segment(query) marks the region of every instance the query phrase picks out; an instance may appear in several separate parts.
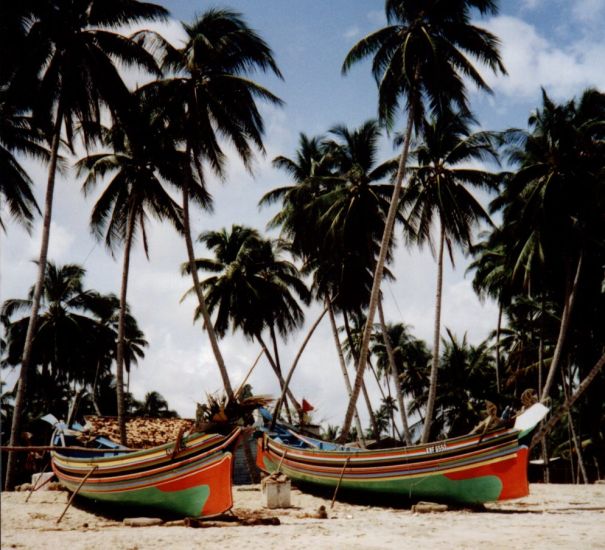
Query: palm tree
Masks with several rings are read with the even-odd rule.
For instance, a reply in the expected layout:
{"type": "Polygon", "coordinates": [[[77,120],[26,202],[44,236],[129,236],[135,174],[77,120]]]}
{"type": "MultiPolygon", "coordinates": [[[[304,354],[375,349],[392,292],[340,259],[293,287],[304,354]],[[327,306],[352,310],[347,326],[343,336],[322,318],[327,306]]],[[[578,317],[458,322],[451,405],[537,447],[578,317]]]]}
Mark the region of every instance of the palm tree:
{"type": "MultiPolygon", "coordinates": [[[[1,89],[0,94],[0,175],[0,201],[5,203],[13,219],[30,231],[34,215],[40,211],[32,191],[33,183],[31,179],[19,163],[14,154],[23,154],[43,160],[48,160],[48,152],[41,144],[43,137],[40,131],[33,124],[32,119],[14,105],[10,105],[6,89],[1,89]]],[[[0,228],[6,230],[4,221],[0,218],[0,228]]]]}
{"type": "Polygon", "coordinates": [[[494,366],[494,358],[491,354],[487,340],[477,346],[469,345],[465,334],[461,341],[448,329],[447,334],[447,339],[443,339],[444,348],[440,360],[441,389],[435,405],[437,412],[435,416],[435,424],[445,431],[444,436],[451,437],[467,433],[481,420],[481,413],[486,399],[496,402],[495,380],[492,374],[494,366]]]}
{"type": "Polygon", "coordinates": [[[174,77],[151,85],[149,91],[166,109],[164,114],[172,128],[175,138],[185,145],[188,164],[182,184],[184,221],[184,231],[191,274],[202,315],[227,395],[232,399],[233,393],[224,361],[221,355],[194,264],[195,259],[190,227],[189,202],[191,198],[203,206],[210,206],[209,198],[203,187],[204,181],[202,162],[207,162],[215,173],[223,177],[225,157],[218,137],[231,143],[246,166],[250,168],[254,146],[264,152],[262,140],[264,128],[256,101],[261,100],[280,105],[281,101],[273,94],[248,78],[255,70],[270,71],[281,77],[270,48],[246,23],[239,13],[228,10],[210,9],[190,25],[184,24],[188,39],[182,48],[175,48],[159,35],[145,31],[137,36],[140,42],[162,52],[162,69],[175,73],[174,77]],[[196,172],[198,181],[192,176],[196,172]]]}
{"type": "MultiPolygon", "coordinates": [[[[125,105],[128,92],[113,60],[128,66],[140,66],[152,71],[157,69],[152,57],[130,40],[111,31],[117,27],[142,21],[163,18],[167,13],[165,9],[154,4],[127,0],[117,0],[109,4],[101,0],[87,0],[79,2],[64,0],[52,0],[48,2],[32,3],[28,15],[31,20],[27,34],[23,42],[22,63],[12,72],[11,85],[16,92],[23,89],[38,77],[39,81],[34,112],[45,124],[47,141],[50,145],[50,154],[37,278],[21,367],[11,434],[11,446],[19,432],[34,336],[46,268],[56,169],[63,129],[67,146],[72,147],[76,119],[83,130],[84,141],[90,141],[89,123],[99,121],[102,106],[107,106],[116,116],[120,106],[125,105]]],[[[10,454],[7,465],[6,488],[12,488],[14,483],[14,455],[10,454]]]]}
{"type": "MultiPolygon", "coordinates": [[[[202,285],[206,289],[205,298],[210,313],[217,312],[213,327],[219,336],[224,336],[230,324],[233,330],[240,329],[247,337],[256,339],[263,349],[283,388],[284,384],[279,361],[276,331],[285,337],[293,330],[301,326],[304,319],[303,312],[296,299],[309,303],[310,295],[301,279],[298,271],[292,263],[278,257],[279,248],[271,241],[263,239],[257,231],[248,227],[234,225],[230,232],[226,230],[204,232],[199,239],[215,254],[215,258],[195,259],[195,268],[217,273],[203,280],[202,285]],[[269,330],[273,344],[274,354],[270,352],[262,336],[264,329],[269,330]]],[[[298,411],[299,406],[290,392],[290,397],[298,411]]]]}
{"type": "Polygon", "coordinates": [[[404,140],[377,262],[353,395],[349,403],[343,427],[345,431],[350,427],[353,409],[359,392],[369,346],[372,326],[378,302],[384,267],[397,213],[413,127],[419,130],[427,105],[434,114],[449,109],[453,103],[462,113],[468,110],[463,77],[472,81],[479,89],[490,90],[467,56],[469,55],[494,71],[505,73],[498,51],[498,42],[495,36],[471,23],[472,9],[477,9],[481,15],[498,13],[495,0],[475,0],[410,2],[405,0],[386,0],[387,26],[367,36],[357,43],[347,55],[343,64],[343,73],[348,72],[352,65],[370,55],[374,55],[372,69],[379,88],[379,118],[391,128],[403,98],[408,111],[408,119],[404,135],[404,140]]]}
{"type": "Polygon", "coordinates": [[[496,386],[499,393],[501,385],[500,379],[501,371],[500,340],[504,307],[510,303],[512,296],[512,275],[509,261],[506,254],[506,248],[503,238],[503,233],[495,227],[491,234],[485,236],[485,239],[471,247],[471,254],[476,258],[467,269],[467,273],[475,269],[475,274],[472,282],[474,291],[482,301],[488,296],[498,302],[498,313],[495,348],[496,356],[496,386]]]}
{"type": "Polygon", "coordinates": [[[84,193],[89,193],[100,179],[110,176],[110,182],[95,204],[91,217],[91,229],[97,238],[105,237],[105,243],[113,255],[116,246],[123,243],[124,248],[118,329],[118,343],[116,357],[116,385],[121,444],[126,444],[123,373],[125,358],[126,305],[131,250],[136,234],[140,232],[145,254],[149,257],[146,226],[149,215],[171,222],[178,231],[182,231],[182,211],[165,189],[163,176],[176,180],[179,164],[177,155],[173,162],[157,155],[168,154],[162,143],[162,136],[148,120],[145,112],[137,113],[131,112],[134,122],[133,126],[120,127],[116,125],[111,131],[106,133],[104,143],[114,151],[93,154],[83,158],[77,164],[78,175],[86,174],[83,186],[84,193]],[[158,158],[162,158],[161,165],[156,169],[158,158]]]}
{"type": "Polygon", "coordinates": [[[377,368],[381,371],[390,374],[393,379],[398,408],[400,413],[405,441],[407,445],[413,444],[408,420],[401,380],[403,364],[402,361],[402,345],[406,339],[410,338],[407,333],[406,325],[400,323],[396,325],[387,324],[384,318],[383,308],[381,303],[379,303],[379,314],[382,338],[376,338],[371,349],[371,353],[375,355],[377,359],[377,368]]]}
{"type": "Polygon", "coordinates": [[[538,270],[544,284],[547,279],[564,288],[555,292],[561,296],[562,306],[559,330],[546,381],[542,389],[542,400],[548,396],[563,354],[563,350],[579,288],[585,262],[595,255],[595,238],[603,224],[602,210],[603,206],[602,180],[604,141],[603,124],[605,117],[605,94],[592,90],[586,90],[580,99],[557,105],[543,91],[543,106],[529,118],[530,131],[509,130],[504,136],[512,146],[507,150],[508,158],[519,167],[509,178],[502,198],[504,222],[514,227],[515,244],[512,252],[517,268],[523,269],[527,277],[538,270]],[[582,186],[582,192],[577,192],[578,181],[582,186]]]}
{"type": "MultiPolygon", "coordinates": [[[[57,266],[48,262],[42,299],[42,310],[37,328],[32,355],[32,364],[40,367],[40,372],[36,372],[35,393],[43,396],[39,404],[41,413],[50,409],[57,395],[52,388],[65,387],[80,385],[82,390],[88,385],[93,386],[95,354],[108,354],[115,346],[115,339],[109,338],[109,332],[100,321],[99,314],[108,298],[95,291],[83,289],[85,271],[82,267],[72,264],[57,266]]],[[[31,309],[32,288],[27,299],[12,299],[5,301],[0,312],[8,334],[6,361],[8,365],[17,365],[21,360],[29,318],[25,316],[14,320],[15,316],[31,309]]],[[[60,409],[54,409],[58,415],[60,409]]]]}
{"type": "Polygon", "coordinates": [[[422,441],[426,443],[429,437],[436,394],[439,358],[444,253],[446,245],[453,263],[453,245],[470,247],[471,243],[471,228],[481,220],[491,223],[490,217],[466,187],[487,188],[493,187],[494,175],[484,170],[465,168],[464,165],[474,160],[496,160],[496,155],[492,147],[491,136],[483,132],[471,134],[468,128],[471,118],[458,113],[445,112],[435,119],[426,120],[422,127],[423,141],[413,153],[419,165],[410,168],[411,172],[409,187],[404,197],[408,221],[414,230],[415,238],[419,245],[429,242],[433,251],[432,231],[437,220],[439,224],[439,233],[437,255],[437,282],[431,378],[422,441]]]}
{"type": "Polygon", "coordinates": [[[169,409],[168,403],[162,395],[155,391],[151,391],[146,393],[143,400],[135,410],[133,415],[140,416],[162,418],[174,418],[179,416],[175,411],[169,409]]]}
{"type": "Polygon", "coordinates": [[[333,181],[334,172],[332,159],[326,153],[323,136],[309,137],[301,132],[295,159],[279,156],[273,160],[273,166],[286,172],[293,180],[292,184],[279,187],[266,193],[259,202],[260,207],[271,205],[279,201],[283,207],[268,223],[268,229],[280,229],[282,239],[288,242],[293,255],[306,264],[317,255],[318,243],[322,242],[321,234],[316,223],[308,223],[318,217],[317,208],[317,200],[328,188],[333,181]]]}

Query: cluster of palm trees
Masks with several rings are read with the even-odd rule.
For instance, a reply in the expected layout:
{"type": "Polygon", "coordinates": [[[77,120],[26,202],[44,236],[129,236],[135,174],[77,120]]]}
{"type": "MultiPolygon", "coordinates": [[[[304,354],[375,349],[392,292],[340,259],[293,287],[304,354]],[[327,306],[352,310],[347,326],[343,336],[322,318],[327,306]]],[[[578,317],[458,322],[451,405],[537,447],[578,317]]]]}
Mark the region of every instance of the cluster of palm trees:
{"type": "MultiPolygon", "coordinates": [[[[39,211],[31,191],[32,181],[19,164],[19,155],[30,155],[49,165],[37,279],[28,303],[6,303],[3,312],[11,328],[8,348],[12,363],[21,365],[11,432],[13,446],[21,427],[29,376],[39,364],[65,373],[65,380],[85,384],[107,372],[112,359],[116,365],[116,404],[123,443],[127,402],[124,382],[138,328],[128,313],[127,300],[131,250],[139,240],[147,253],[148,218],[169,222],[184,239],[184,273],[192,278],[197,313],[206,329],[227,397],[236,396],[218,342],[231,328],[258,342],[277,376],[287,414],[302,409],[288,386],[302,349],[284,377],[278,342],[304,323],[304,305],[317,300],[330,320],[349,400],[340,438],[350,437],[352,421],[362,443],[365,436],[357,412],[358,395],[363,392],[375,438],[388,429],[407,443],[469,428],[487,396],[504,403],[531,382],[544,398],[565,399],[587,376],[597,377],[605,340],[604,327],[604,94],[594,90],[559,106],[548,98],[530,119],[528,131],[476,132],[466,85],[490,92],[476,64],[504,75],[497,37],[475,24],[474,17],[498,13],[495,0],[386,0],[387,25],[359,41],[344,58],[343,73],[370,56],[378,88],[378,118],[353,129],[338,124],[317,138],[301,134],[295,158],[279,156],[272,162],[292,180],[262,197],[260,205],[279,203],[281,208],[268,224],[281,237],[274,241],[243,225],[202,234],[199,239],[215,257],[196,258],[190,219],[192,205],[210,211],[213,203],[205,185],[209,173],[224,178],[227,143],[249,169],[255,152],[263,152],[263,124],[258,102],[280,105],[280,99],[251,79],[259,71],[282,77],[269,46],[232,10],[211,9],[183,28],[188,39],[178,48],[155,32],[144,30],[127,37],[116,28],[168,17],[161,6],[130,0],[51,0],[47,2],[2,3],[1,12],[1,82],[0,191],[10,214],[28,228],[39,211]],[[106,183],[91,212],[91,230],[115,254],[122,248],[122,282],[119,297],[90,296],[90,301],[69,303],[72,295],[61,298],[63,306],[86,309],[115,335],[115,353],[96,360],[94,345],[69,358],[39,354],[50,308],[45,279],[60,270],[47,261],[56,171],[84,145],[87,153],[74,164],[87,194],[106,183]],[[388,325],[382,309],[381,280],[394,277],[387,267],[397,252],[397,235],[408,245],[431,246],[437,265],[434,335],[431,347],[412,336],[406,324],[388,325]],[[452,257],[456,246],[474,254],[476,292],[496,299],[508,323],[497,328],[493,356],[485,343],[475,347],[451,334],[442,343],[441,308],[445,251],[452,257]],[[407,118],[394,142],[402,148],[399,157],[379,162],[382,132],[395,130],[400,113],[407,118]],[[382,405],[374,412],[366,386],[366,367],[384,381],[382,405]],[[150,83],[129,91],[116,63],[148,72],[150,83]],[[503,220],[497,226],[470,189],[497,193],[491,207],[503,220]],[[482,242],[473,246],[472,237],[480,223],[490,227],[482,242]],[[505,159],[507,171],[489,171],[484,162],[505,159]],[[421,435],[411,425],[408,414],[421,419],[421,435]],[[29,306],[30,316],[14,321],[13,314],[29,306]],[[69,362],[86,364],[81,373],[69,362]],[[352,379],[346,361],[356,364],[352,379]],[[467,408],[459,406],[464,389],[467,408]],[[212,273],[202,281],[198,271],[212,273]],[[394,413],[400,413],[401,433],[394,413]]],[[[590,411],[602,419],[603,407],[590,398],[590,411]]],[[[594,441],[603,441],[600,420],[590,434],[594,441]]],[[[12,486],[13,465],[9,459],[6,484],[12,486]]],[[[81,278],[72,296],[83,294],[81,278]]]]}

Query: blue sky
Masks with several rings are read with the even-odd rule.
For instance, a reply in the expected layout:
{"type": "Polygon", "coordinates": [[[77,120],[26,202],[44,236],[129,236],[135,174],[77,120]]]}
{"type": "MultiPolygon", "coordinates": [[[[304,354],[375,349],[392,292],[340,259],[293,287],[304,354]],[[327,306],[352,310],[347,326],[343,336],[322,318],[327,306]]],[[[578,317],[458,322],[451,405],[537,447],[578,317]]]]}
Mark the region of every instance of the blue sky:
{"type": "MultiPolygon", "coordinates": [[[[242,222],[262,230],[274,211],[257,209],[258,200],[265,192],[289,180],[270,166],[271,159],[278,155],[294,156],[299,131],[316,136],[339,122],[353,127],[376,115],[376,88],[367,63],[354,67],[346,78],[340,75],[340,67],[347,52],[358,39],[385,24],[383,2],[374,0],[243,0],[210,4],[186,0],[163,2],[175,19],[156,28],[176,44],[183,35],[178,20],[188,21],[209,7],[229,7],[240,12],[272,47],[285,81],[261,74],[256,78],[286,102],[283,109],[264,106],[266,156],[258,156],[252,176],[234,159],[230,161],[226,181],[209,180],[215,203],[215,213],[194,212],[194,233],[242,222]]],[[[502,54],[509,76],[497,78],[483,71],[495,94],[471,92],[472,105],[482,128],[495,130],[525,125],[529,112],[540,103],[540,86],[544,86],[554,99],[566,101],[590,85],[605,90],[605,0],[512,0],[501,2],[501,14],[479,22],[502,40],[502,54]]],[[[139,399],[149,390],[159,390],[182,415],[193,415],[196,401],[221,387],[206,338],[200,327],[192,324],[193,301],[178,302],[190,284],[179,275],[179,265],[185,258],[184,245],[170,228],[152,224],[150,230],[151,261],[146,260],[139,245],[133,253],[128,302],[151,344],[144,361],[133,372],[131,388],[139,399]]],[[[121,254],[114,259],[89,235],[88,216],[98,192],[84,199],[74,172],[68,171],[58,179],[49,256],[55,263],[81,263],[88,271],[87,286],[106,292],[119,292],[121,254]]],[[[385,286],[387,320],[412,324],[415,335],[431,341],[436,266],[429,252],[400,249],[393,268],[398,280],[385,286]]],[[[316,419],[341,424],[346,404],[343,385],[327,321],[315,334],[293,380],[293,391],[317,405],[316,419]]],[[[493,304],[481,304],[472,292],[469,279],[464,277],[467,260],[458,254],[455,269],[447,268],[445,276],[443,323],[461,337],[465,332],[473,343],[484,339],[495,324],[497,310],[493,304]]],[[[32,236],[11,224],[0,246],[2,264],[1,299],[24,296],[34,279],[35,269],[32,260],[38,256],[40,228],[38,223],[32,236]]],[[[235,334],[220,342],[235,384],[240,381],[258,353],[258,346],[235,334]]],[[[278,387],[268,365],[261,362],[250,380],[257,392],[275,394],[278,387]]],[[[26,165],[37,185],[36,194],[41,204],[46,179],[45,168],[28,161],[26,165]]],[[[288,366],[305,334],[305,328],[288,339],[281,356],[288,366]]],[[[312,323],[319,311],[315,306],[308,311],[308,324],[312,323]]],[[[385,140],[383,151],[385,157],[395,153],[385,140]]],[[[126,74],[131,83],[138,81],[137,75],[126,74]]],[[[1,375],[13,381],[15,372],[1,375]]]]}

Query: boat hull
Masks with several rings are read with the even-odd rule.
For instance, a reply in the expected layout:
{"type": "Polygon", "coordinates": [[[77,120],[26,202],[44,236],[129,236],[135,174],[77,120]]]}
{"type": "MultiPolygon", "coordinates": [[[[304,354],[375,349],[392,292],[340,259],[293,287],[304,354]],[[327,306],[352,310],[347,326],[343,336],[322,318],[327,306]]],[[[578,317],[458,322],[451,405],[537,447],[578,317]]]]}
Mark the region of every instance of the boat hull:
{"type": "MultiPolygon", "coordinates": [[[[94,473],[86,480],[78,491],[78,495],[97,502],[117,504],[123,507],[151,509],[162,512],[187,517],[211,516],[225,512],[232,507],[231,465],[232,461],[232,453],[220,453],[192,466],[172,469],[168,472],[139,476],[133,479],[129,476],[117,476],[108,481],[102,477],[94,477],[94,473]]],[[[61,483],[70,491],[76,491],[82,479],[64,474],[53,463],[53,468],[61,483]]]]}
{"type": "Polygon", "coordinates": [[[404,464],[387,466],[343,467],[328,467],[301,463],[287,458],[287,451],[284,457],[269,450],[265,442],[259,441],[257,460],[259,467],[269,474],[279,470],[304,488],[334,490],[338,485],[340,494],[366,495],[370,497],[382,497],[391,504],[404,504],[420,500],[474,504],[522,497],[530,493],[527,478],[527,446],[518,446],[499,453],[459,460],[446,460],[439,463],[417,463],[410,467],[404,464]]]}
{"type": "Polygon", "coordinates": [[[235,442],[240,432],[239,428],[227,436],[202,436],[197,434],[184,440],[182,446],[175,450],[173,444],[140,451],[135,451],[120,455],[79,457],[67,456],[59,452],[53,452],[51,465],[61,484],[69,490],[95,502],[114,504],[129,508],[150,509],[172,515],[191,517],[204,517],[223,513],[232,507],[232,454],[227,451],[235,442]]]}

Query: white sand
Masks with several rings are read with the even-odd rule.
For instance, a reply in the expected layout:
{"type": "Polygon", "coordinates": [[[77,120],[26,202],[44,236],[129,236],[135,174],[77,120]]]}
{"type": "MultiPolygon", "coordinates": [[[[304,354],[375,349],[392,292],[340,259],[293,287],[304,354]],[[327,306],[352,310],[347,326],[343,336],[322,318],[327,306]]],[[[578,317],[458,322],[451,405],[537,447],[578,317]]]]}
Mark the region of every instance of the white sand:
{"type": "Polygon", "coordinates": [[[234,525],[197,529],[181,526],[128,527],[117,521],[98,516],[74,507],[70,508],[60,524],[55,524],[67,501],[67,493],[42,490],[33,494],[26,504],[27,493],[1,493],[1,547],[64,550],[89,549],[188,549],[192,548],[245,550],[333,548],[337,549],[384,548],[440,549],[444,548],[529,549],[571,548],[575,550],[605,548],[605,484],[585,486],[559,485],[532,485],[530,496],[523,499],[487,504],[487,511],[478,512],[455,510],[442,513],[419,514],[412,511],[338,503],[330,511],[329,500],[307,495],[296,490],[292,491],[292,509],[262,510],[262,499],[259,487],[238,487],[234,489],[235,512],[261,511],[263,516],[278,516],[281,522],[280,526],[248,526],[234,525]],[[321,505],[328,509],[328,519],[315,519],[310,517],[321,505]]]}

